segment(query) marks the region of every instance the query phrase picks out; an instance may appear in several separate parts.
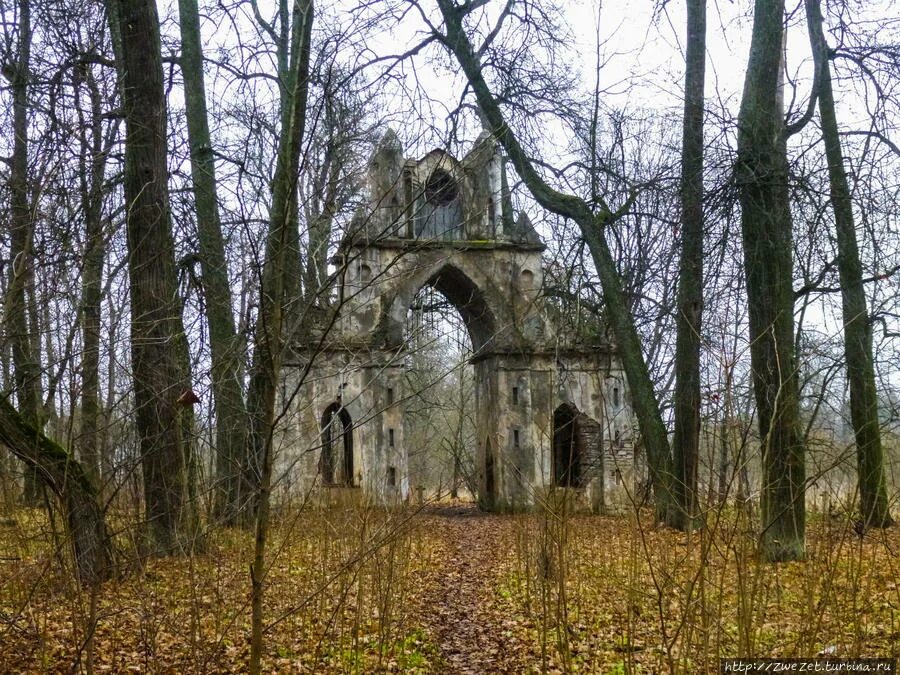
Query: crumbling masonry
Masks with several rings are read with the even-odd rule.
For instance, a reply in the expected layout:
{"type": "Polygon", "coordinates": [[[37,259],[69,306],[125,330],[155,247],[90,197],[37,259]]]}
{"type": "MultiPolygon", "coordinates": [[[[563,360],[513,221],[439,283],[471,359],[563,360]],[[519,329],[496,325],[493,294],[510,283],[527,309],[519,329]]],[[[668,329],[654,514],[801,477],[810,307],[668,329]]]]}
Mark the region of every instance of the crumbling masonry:
{"type": "Polygon", "coordinates": [[[554,489],[573,495],[583,507],[599,510],[630,499],[635,487],[632,417],[625,377],[611,344],[577,345],[551,325],[542,295],[544,245],[524,213],[514,220],[501,151],[491,137],[485,133],[461,161],[438,149],[417,160],[406,159],[397,136],[389,130],[375,149],[368,166],[369,207],[357,214],[335,262],[340,272],[336,314],[300,345],[286,362],[282,390],[289,406],[277,441],[276,476],[280,489],[292,495],[358,493],[384,503],[407,499],[410,493],[404,414],[406,373],[410,359],[404,331],[409,307],[420,288],[430,284],[456,307],[468,331],[474,352],[477,445],[475,452],[481,506],[495,511],[531,508],[554,489]]]}

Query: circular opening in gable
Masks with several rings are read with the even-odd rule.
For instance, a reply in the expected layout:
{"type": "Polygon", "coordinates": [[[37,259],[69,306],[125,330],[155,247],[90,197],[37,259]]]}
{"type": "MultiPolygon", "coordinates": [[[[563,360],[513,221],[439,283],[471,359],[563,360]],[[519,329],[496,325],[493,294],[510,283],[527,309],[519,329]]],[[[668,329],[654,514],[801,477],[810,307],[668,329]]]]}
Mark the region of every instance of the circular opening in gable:
{"type": "Polygon", "coordinates": [[[438,206],[443,206],[449,204],[457,198],[458,194],[458,188],[452,176],[445,169],[437,168],[430,175],[425,184],[424,190],[426,199],[432,204],[438,206]]]}

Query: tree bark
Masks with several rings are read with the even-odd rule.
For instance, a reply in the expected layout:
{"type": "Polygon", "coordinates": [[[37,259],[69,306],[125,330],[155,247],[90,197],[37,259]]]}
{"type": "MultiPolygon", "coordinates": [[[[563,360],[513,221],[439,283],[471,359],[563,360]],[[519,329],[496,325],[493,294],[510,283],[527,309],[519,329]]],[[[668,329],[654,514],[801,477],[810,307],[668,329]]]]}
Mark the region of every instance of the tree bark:
{"type": "Polygon", "coordinates": [[[202,283],[206,304],[211,356],[211,372],[216,421],[216,490],[214,506],[216,514],[225,524],[235,524],[240,505],[240,468],[246,433],[246,411],[241,386],[242,380],[241,363],[234,322],[232,297],[219,214],[215,168],[208,121],[203,70],[203,59],[197,0],[179,0],[180,25],[182,46],[181,66],[184,79],[186,115],[191,158],[191,171],[197,216],[202,283]]]}
{"type": "Polygon", "coordinates": [[[692,526],[697,510],[697,474],[701,418],[700,369],[701,328],[703,297],[703,154],[704,150],[703,129],[706,42],[706,0],[687,0],[687,23],[685,93],[682,148],[681,185],[681,255],[679,275],[675,369],[675,416],[673,446],[673,461],[675,476],[673,488],[679,509],[677,516],[681,530],[692,526]]]}
{"type": "Polygon", "coordinates": [[[112,577],[114,570],[114,556],[112,544],[97,497],[96,488],[82,467],[70,454],[43,434],[11,405],[5,397],[0,397],[0,441],[29,466],[61,501],[72,542],[77,574],[80,581],[87,584],[95,584],[112,577]]]}
{"type": "MultiPolygon", "coordinates": [[[[295,91],[295,79],[298,75],[297,64],[299,41],[297,22],[300,18],[300,3],[287,0],[279,0],[279,14],[286,19],[280,22],[279,38],[276,45],[280,95],[282,129],[291,128],[293,114],[292,101],[295,91]],[[291,20],[286,20],[290,14],[291,20]]],[[[283,263],[284,321],[284,328],[292,333],[297,330],[302,319],[302,280],[301,249],[299,231],[299,205],[296,197],[297,181],[295,180],[292,188],[295,193],[290,201],[288,223],[284,232],[285,254],[283,263]]]]}
{"type": "Polygon", "coordinates": [[[825,40],[820,0],[806,0],[807,21],[811,47],[818,74],[818,102],[827,161],[838,251],[837,265],[840,279],[844,334],[844,344],[849,386],[851,418],[856,441],[860,505],[864,526],[887,527],[893,523],[888,506],[872,350],[872,327],[866,302],[850,191],[844,165],[836,115],[829,60],[829,49],[825,40]]]}
{"type": "Polygon", "coordinates": [[[301,144],[305,128],[310,54],[310,36],[313,9],[310,0],[296,0],[294,4],[290,82],[292,86],[287,99],[290,113],[283,118],[284,124],[280,138],[273,187],[273,201],[260,288],[260,302],[254,339],[253,360],[247,398],[249,423],[246,477],[249,495],[257,495],[259,491],[275,402],[278,368],[284,346],[285,287],[292,283],[294,270],[287,262],[293,251],[292,217],[296,210],[297,180],[300,167],[301,144]]]}
{"type": "Polygon", "coordinates": [[[76,97],[80,99],[82,83],[86,86],[91,115],[89,124],[85,119],[82,106],[78,106],[80,129],[80,142],[79,171],[81,198],[85,224],[85,244],[83,268],[81,310],[83,354],[82,361],[81,423],[76,446],[85,471],[95,485],[100,485],[100,463],[101,446],[99,434],[100,412],[99,370],[102,290],[102,278],[105,250],[102,222],[103,184],[109,147],[109,139],[104,143],[101,95],[90,66],[86,66],[83,81],[79,79],[75,81],[76,97]]]}
{"type": "Polygon", "coordinates": [[[763,469],[761,486],[762,550],[764,558],[772,562],[802,559],[805,555],[805,452],[799,429],[799,398],[793,346],[792,229],[788,185],[788,171],[780,83],[783,43],[784,0],[756,0],[750,53],[738,123],[738,156],[735,172],[739,189],[745,270],[750,320],[751,363],[760,434],[763,469]]]}
{"type": "Polygon", "coordinates": [[[511,162],[536,201],[551,212],[574,221],[578,226],[589,249],[600,280],[616,345],[631,389],[632,404],[647,453],[657,518],[670,524],[677,524],[675,503],[672,491],[672,462],[666,430],[641,348],[641,344],[604,231],[606,225],[621,215],[605,208],[596,213],[578,196],[557,192],[542,179],[506,122],[496,99],[491,92],[481,72],[481,65],[462,26],[463,10],[451,0],[437,0],[448,32],[440,38],[458,61],[474,93],[486,121],[495,137],[504,148],[511,162]]]}
{"type": "Polygon", "coordinates": [[[131,350],[136,422],[140,443],[145,495],[148,543],[153,553],[164,555],[184,551],[195,543],[196,514],[189,483],[191,460],[190,439],[192,411],[177,400],[189,387],[189,361],[181,314],[182,306],[177,287],[167,185],[166,140],[166,112],[157,10],[154,0],[116,0],[122,39],[124,102],[126,126],[125,161],[125,188],[131,307],[131,350]]]}
{"type": "Polygon", "coordinates": [[[296,213],[297,182],[300,168],[301,145],[305,130],[313,15],[312,0],[294,0],[293,15],[290,87],[288,99],[289,114],[283,118],[285,123],[280,137],[273,189],[273,199],[260,294],[259,312],[255,334],[254,359],[248,394],[248,407],[250,427],[248,438],[249,478],[256,497],[256,517],[254,561],[251,567],[251,653],[249,667],[251,673],[260,673],[263,642],[263,598],[266,573],[265,552],[268,534],[272,464],[272,449],[278,376],[284,347],[285,286],[292,272],[286,264],[294,240],[291,234],[292,214],[296,213]]]}
{"type": "MultiPolygon", "coordinates": [[[[27,290],[33,283],[34,270],[32,256],[33,232],[32,211],[29,203],[27,179],[28,159],[28,87],[30,76],[30,55],[32,35],[30,17],[30,0],[19,0],[18,53],[11,77],[13,105],[13,150],[10,164],[9,187],[11,202],[11,222],[10,255],[12,262],[5,309],[5,318],[8,338],[11,342],[16,396],[20,408],[26,421],[38,429],[42,428],[41,413],[41,369],[38,355],[33,351],[28,319],[27,290]]],[[[25,465],[23,502],[32,506],[40,503],[39,482],[33,466],[25,465]]]]}

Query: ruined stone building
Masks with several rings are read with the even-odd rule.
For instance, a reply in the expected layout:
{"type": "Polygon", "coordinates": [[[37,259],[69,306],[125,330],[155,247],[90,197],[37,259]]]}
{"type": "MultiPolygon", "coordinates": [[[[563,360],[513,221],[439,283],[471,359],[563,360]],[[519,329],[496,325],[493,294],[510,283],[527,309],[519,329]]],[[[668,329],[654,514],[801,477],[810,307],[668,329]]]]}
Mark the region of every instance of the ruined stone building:
{"type": "Polygon", "coordinates": [[[585,506],[595,509],[625,500],[634,487],[632,417],[625,377],[613,347],[608,343],[581,344],[570,335],[559,334],[542,296],[544,245],[524,213],[514,218],[500,148],[486,133],[461,161],[438,149],[419,159],[407,159],[396,135],[388,130],[376,148],[368,164],[369,208],[357,214],[334,262],[340,272],[335,311],[286,361],[282,384],[288,411],[277,443],[276,476],[280,489],[294,495],[350,488],[373,499],[389,502],[408,498],[410,490],[404,408],[410,392],[404,390],[411,352],[404,333],[408,309],[419,290],[429,285],[444,295],[460,314],[472,341],[475,387],[476,466],[481,506],[497,510],[528,509],[554,488],[567,489],[585,506]]]}

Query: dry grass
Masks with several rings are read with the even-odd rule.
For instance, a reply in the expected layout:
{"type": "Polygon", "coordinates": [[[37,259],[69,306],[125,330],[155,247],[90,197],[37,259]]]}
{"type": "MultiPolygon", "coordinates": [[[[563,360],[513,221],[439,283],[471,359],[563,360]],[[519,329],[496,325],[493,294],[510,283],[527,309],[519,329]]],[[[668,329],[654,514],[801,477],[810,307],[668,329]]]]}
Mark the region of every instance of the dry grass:
{"type": "Polygon", "coordinates": [[[710,519],[711,529],[690,536],[652,526],[649,513],[643,519],[572,517],[547,528],[547,518],[534,518],[520,540],[530,567],[520,565],[509,578],[510,597],[530,620],[534,642],[545,644],[545,669],[590,672],[718,672],[718,658],[739,656],[808,658],[821,652],[844,657],[900,657],[900,531],[896,528],[856,537],[849,522],[814,517],[808,530],[808,561],[777,565],[760,563],[756,554],[754,530],[743,525],[735,513],[710,519]],[[553,552],[548,571],[545,550],[553,552]]]}
{"type": "MultiPolygon", "coordinates": [[[[252,559],[252,536],[239,530],[220,530],[212,533],[203,555],[132,563],[125,578],[102,585],[96,600],[96,621],[91,621],[91,597],[73,586],[68,574],[56,564],[43,513],[19,511],[15,531],[2,533],[2,556],[21,560],[0,562],[0,663],[14,672],[56,672],[85,671],[88,659],[87,637],[93,624],[92,668],[98,672],[236,672],[245,666],[249,652],[249,566],[252,559]]],[[[407,594],[416,591],[412,578],[431,563],[416,526],[405,513],[360,510],[302,513],[283,518],[277,524],[268,558],[273,561],[269,571],[266,601],[268,625],[266,671],[340,672],[424,668],[432,664],[435,653],[403,610],[407,594]]]]}
{"type": "MultiPolygon", "coordinates": [[[[832,646],[838,656],[900,656],[900,529],[871,533],[860,540],[845,521],[812,519],[808,562],[771,566],[756,562],[752,529],[728,512],[708,530],[688,537],[630,517],[481,516],[359,509],[281,514],[274,532],[266,599],[267,630],[264,669],[273,672],[443,672],[471,665],[476,671],[715,672],[719,656],[811,656],[832,646]]],[[[22,510],[0,528],[0,665],[13,672],[168,672],[240,672],[248,657],[250,535],[236,530],[214,531],[205,552],[191,557],[131,563],[125,578],[105,584],[94,598],[75,587],[55,547],[45,514],[22,510]]]]}

